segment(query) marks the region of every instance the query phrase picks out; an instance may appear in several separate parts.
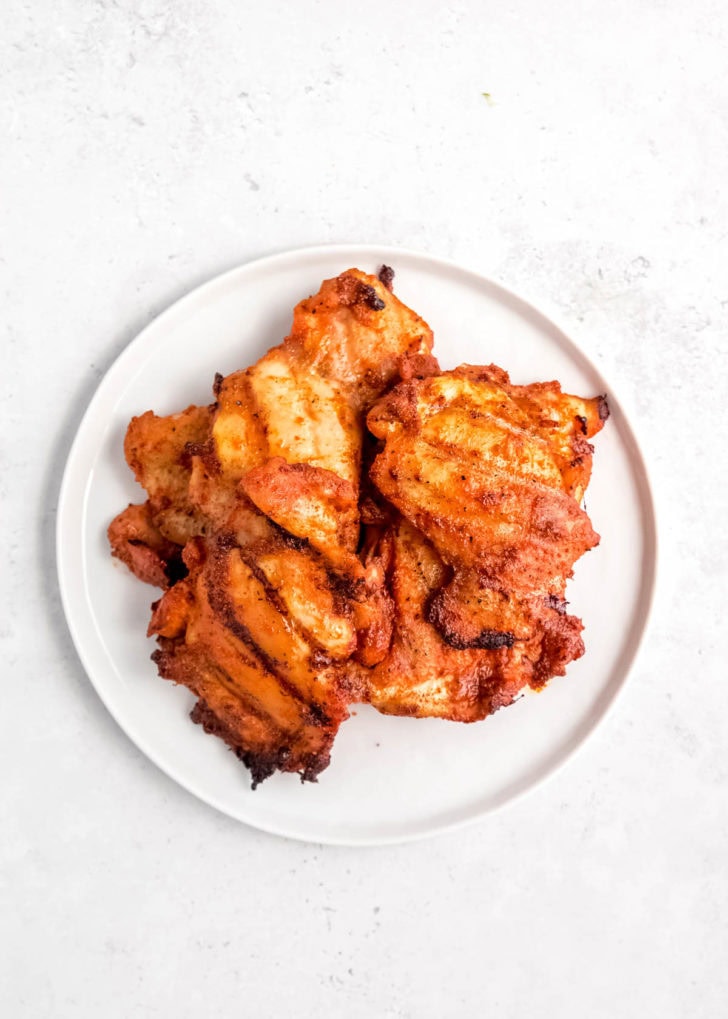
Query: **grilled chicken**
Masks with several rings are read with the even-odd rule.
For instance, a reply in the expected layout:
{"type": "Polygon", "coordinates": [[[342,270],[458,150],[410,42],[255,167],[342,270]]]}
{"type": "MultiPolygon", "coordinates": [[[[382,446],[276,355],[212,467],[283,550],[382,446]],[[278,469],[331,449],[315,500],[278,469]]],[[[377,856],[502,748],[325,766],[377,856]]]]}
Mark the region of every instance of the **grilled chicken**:
{"type": "Polygon", "coordinates": [[[210,411],[198,407],[163,420],[149,413],[132,421],[126,443],[127,460],[150,497],[145,507],[131,507],[110,525],[111,549],[144,579],[169,589],[155,606],[150,628],[161,644],[155,658],[161,675],[186,685],[200,698],[192,717],[224,739],[251,770],[255,784],[275,770],[294,771],[311,780],[327,765],[332,740],[352,701],[362,699],[361,670],[382,659],[390,644],[392,610],[383,569],[374,555],[365,566],[358,556],[361,458],[366,411],[392,382],[432,369],[432,335],[425,322],[396,299],[378,278],[352,270],[324,283],[319,293],[296,307],[290,335],[252,367],[215,380],[216,403],[210,411]],[[186,576],[169,587],[172,564],[181,552],[186,576]],[[148,533],[130,528],[139,519],[151,522],[148,533]]]}
{"type": "Polygon", "coordinates": [[[513,386],[500,368],[462,366],[454,371],[398,385],[369,411],[368,426],[384,443],[369,472],[378,491],[401,514],[380,539],[386,554],[395,607],[392,652],[374,669],[368,684],[368,699],[382,711],[399,714],[435,715],[473,721],[508,703],[526,683],[539,688],[583,653],[580,620],[565,613],[564,591],[575,561],[599,540],[579,502],[589,481],[593,448],[587,440],[601,429],[608,412],[604,397],[586,400],[561,393],[558,383],[513,386]]]}
{"type": "Polygon", "coordinates": [[[585,400],[564,394],[557,383],[516,386],[495,366],[441,372],[432,352],[432,334],[425,322],[391,294],[391,270],[374,277],[353,269],[323,283],[320,292],[296,306],[290,335],[251,367],[214,380],[215,403],[162,418],[149,412],[131,420],[125,443],[126,458],[149,499],[122,512],[108,528],[112,551],[141,579],[162,589],[148,628],[160,645],[154,655],[161,676],[188,687],[198,699],[191,718],[226,742],[251,771],[254,786],[279,769],[312,781],[329,762],[333,740],[352,703],[368,701],[385,713],[474,721],[511,702],[525,685],[540,687],[583,652],[581,621],[565,612],[565,585],[576,559],[599,541],[581,504],[591,471],[591,439],[608,415],[604,398],[585,400]]]}
{"type": "MultiPolygon", "coordinates": [[[[226,741],[249,768],[255,785],[276,770],[294,771],[311,780],[328,764],[331,746],[340,722],[348,716],[348,704],[356,694],[348,688],[345,665],[356,646],[357,635],[349,606],[332,587],[324,569],[302,550],[293,548],[271,527],[268,533],[244,547],[225,537],[192,540],[183,553],[190,574],[171,588],[155,606],[148,633],[158,635],[160,647],[153,656],[163,677],[188,686],[199,699],[192,717],[226,741]]],[[[261,517],[259,525],[262,532],[267,528],[261,517]]]]}

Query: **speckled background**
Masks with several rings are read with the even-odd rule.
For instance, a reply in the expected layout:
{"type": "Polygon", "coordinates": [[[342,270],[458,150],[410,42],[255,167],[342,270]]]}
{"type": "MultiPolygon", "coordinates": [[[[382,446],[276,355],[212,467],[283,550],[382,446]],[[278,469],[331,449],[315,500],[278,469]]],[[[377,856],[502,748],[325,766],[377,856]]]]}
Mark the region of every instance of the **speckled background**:
{"type": "Polygon", "coordinates": [[[727,8],[715,0],[587,0],[343,5],[329,0],[304,4],[141,0],[4,0],[0,38],[0,265],[3,427],[0,434],[3,537],[0,732],[0,1013],[8,1018],[244,1015],[394,1019],[452,1016],[718,1017],[728,1014],[728,681],[725,599],[728,576],[726,446],[728,286],[728,143],[727,8]],[[615,385],[634,422],[650,465],[660,514],[661,572],[655,619],[644,653],[614,712],[569,767],[531,796],[472,828],[418,844],[378,850],[321,849],[262,835],[219,815],[178,788],[141,755],[108,716],[82,671],[65,627],[56,587],[53,527],[61,470],[81,414],[104,370],[141,327],[190,287],[242,261],[286,248],[327,241],[380,242],[428,250],[484,271],[556,315],[615,385]]]}

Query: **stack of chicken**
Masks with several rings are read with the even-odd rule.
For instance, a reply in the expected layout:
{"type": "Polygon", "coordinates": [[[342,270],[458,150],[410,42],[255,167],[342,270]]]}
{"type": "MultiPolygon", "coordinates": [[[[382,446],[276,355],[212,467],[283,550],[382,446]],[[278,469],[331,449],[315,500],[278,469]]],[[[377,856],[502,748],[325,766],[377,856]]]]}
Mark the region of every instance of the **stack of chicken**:
{"type": "Polygon", "coordinates": [[[334,736],[353,703],[369,702],[384,713],[475,722],[514,700],[523,687],[539,688],[584,652],[581,621],[566,612],[565,587],[576,559],[599,542],[581,502],[590,477],[593,448],[589,442],[608,416],[606,399],[564,395],[556,381],[516,387],[501,368],[464,366],[444,373],[432,355],[433,335],[426,323],[391,293],[393,272],[384,266],[378,277],[353,269],[323,283],[319,293],[296,306],[290,335],[253,366],[213,381],[214,403],[162,418],[149,411],[131,420],[125,440],[125,458],[148,495],[145,503],[127,507],[108,527],[112,551],[138,578],[165,590],[153,607],[148,633],[158,637],[154,658],[161,676],[190,688],[197,700],[191,718],[225,741],[250,770],[254,786],[276,771],[294,772],[311,781],[329,764],[334,736]]]}

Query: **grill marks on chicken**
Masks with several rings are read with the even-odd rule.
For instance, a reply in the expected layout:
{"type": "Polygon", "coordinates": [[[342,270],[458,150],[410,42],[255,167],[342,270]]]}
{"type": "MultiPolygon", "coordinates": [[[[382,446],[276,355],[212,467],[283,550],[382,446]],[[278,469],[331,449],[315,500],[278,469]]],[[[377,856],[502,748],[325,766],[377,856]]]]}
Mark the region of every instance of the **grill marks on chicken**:
{"type": "Polygon", "coordinates": [[[505,646],[498,650],[486,651],[476,645],[456,647],[444,640],[440,628],[430,618],[431,601],[448,583],[452,572],[422,532],[400,516],[387,530],[381,539],[388,566],[388,576],[394,602],[394,622],[391,648],[385,659],[371,670],[366,687],[366,699],[383,713],[416,717],[438,717],[460,721],[475,721],[511,702],[523,683],[518,667],[518,651],[511,655],[505,646]]]}
{"type": "Polygon", "coordinates": [[[361,455],[366,411],[390,384],[430,355],[433,335],[422,319],[398,301],[377,278],[352,270],[324,283],[320,292],[295,308],[290,336],[250,368],[214,380],[215,405],[163,419],[149,413],[131,422],[125,449],[128,461],[150,497],[146,505],[125,511],[109,528],[112,549],[140,578],[169,588],[154,608],[149,631],[160,639],[155,661],[162,676],[187,686],[200,699],[193,718],[223,738],[249,767],[256,783],[275,770],[294,771],[311,780],[327,765],[334,736],[352,701],[362,700],[361,671],[386,655],[391,636],[391,611],[383,570],[375,556],[365,567],[358,556],[361,455]],[[181,557],[184,577],[169,587],[169,563],[181,557]],[[183,528],[170,511],[176,507],[185,514],[183,528]]]}
{"type": "Polygon", "coordinates": [[[356,642],[350,613],[335,598],[330,588],[321,588],[316,564],[305,560],[295,582],[280,577],[290,551],[280,537],[272,533],[269,538],[242,548],[236,541],[218,538],[190,543],[184,554],[190,569],[189,576],[169,590],[155,607],[149,631],[162,639],[154,657],[162,676],[189,687],[202,703],[208,729],[216,717],[220,733],[252,772],[256,783],[276,769],[298,771],[305,778],[313,778],[328,763],[330,750],[338,725],[348,715],[349,688],[341,666],[356,642]],[[322,615],[326,621],[325,627],[316,626],[322,615]],[[301,602],[305,611],[295,613],[301,602]]]}
{"type": "Polygon", "coordinates": [[[427,712],[420,647],[429,648],[424,660],[432,689],[447,690],[448,717],[469,720],[480,719],[511,700],[526,684],[539,688],[584,652],[581,621],[563,611],[565,585],[577,559],[599,541],[579,501],[590,479],[592,448],[587,440],[604,426],[604,399],[583,400],[562,394],[558,383],[513,387],[501,368],[464,366],[431,378],[401,383],[371,409],[367,425],[384,443],[369,473],[380,493],[403,517],[384,538],[393,548],[395,613],[393,654],[375,668],[369,685],[370,699],[379,709],[398,714],[398,690],[409,682],[423,714],[427,712]]]}
{"type": "Polygon", "coordinates": [[[108,527],[112,550],[140,579],[164,589],[148,626],[160,645],[154,656],[161,676],[188,687],[198,699],[191,718],[226,742],[251,771],[254,786],[278,769],[312,781],[329,762],[333,740],[352,703],[368,701],[385,713],[474,721],[511,702],[525,685],[539,687],[583,652],[580,621],[565,612],[564,589],[576,559],[599,540],[579,504],[590,478],[592,447],[588,441],[605,423],[606,402],[563,395],[557,383],[513,386],[501,368],[465,367],[442,373],[433,355],[430,327],[391,293],[392,270],[373,276],[349,269],[295,308],[290,335],[251,367],[214,380],[215,403],[163,418],[149,412],[131,420],[125,443],[127,461],[149,497],[144,505],[127,507],[108,527]]]}

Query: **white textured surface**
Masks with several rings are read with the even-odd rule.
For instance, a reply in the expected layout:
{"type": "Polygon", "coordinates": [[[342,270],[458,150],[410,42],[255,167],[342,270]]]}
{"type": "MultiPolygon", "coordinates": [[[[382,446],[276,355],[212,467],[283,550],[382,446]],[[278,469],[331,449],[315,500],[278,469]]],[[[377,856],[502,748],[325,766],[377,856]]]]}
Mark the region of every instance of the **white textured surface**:
{"type": "Polygon", "coordinates": [[[0,1014],[12,1017],[263,1015],[382,1017],[499,1016],[723,1016],[728,1008],[728,757],[726,396],[728,79],[724,72],[728,14],[719,2],[440,3],[347,5],[127,0],[94,3],[5,0],[0,38],[2,377],[3,598],[0,823],[0,1014]],[[317,849],[257,834],[204,807],[150,766],[109,719],[78,665],[60,610],[54,574],[53,521],[61,468],[83,409],[104,369],[144,323],[192,285],[248,258],[301,244],[351,240],[400,244],[450,256],[498,278],[556,315],[616,384],[641,433],[661,508],[662,572],[655,624],[640,664],[611,716],[574,762],[534,795],[471,829],[420,844],[377,850],[317,849]]]}

